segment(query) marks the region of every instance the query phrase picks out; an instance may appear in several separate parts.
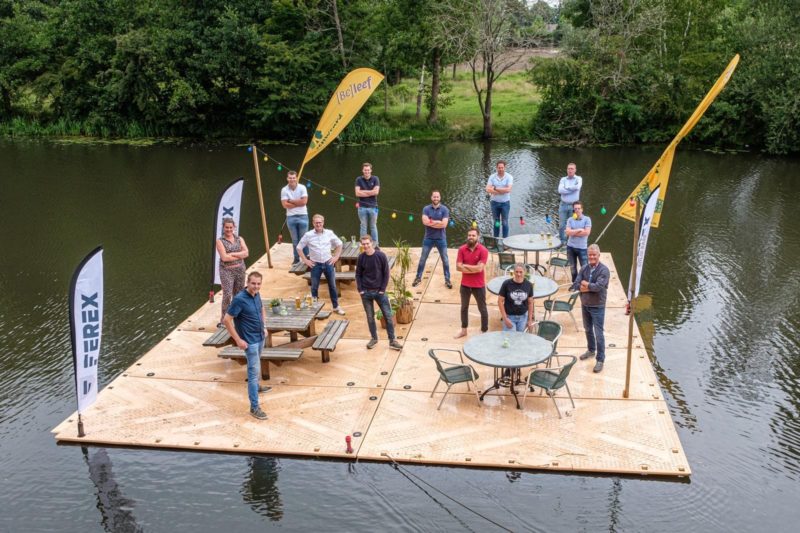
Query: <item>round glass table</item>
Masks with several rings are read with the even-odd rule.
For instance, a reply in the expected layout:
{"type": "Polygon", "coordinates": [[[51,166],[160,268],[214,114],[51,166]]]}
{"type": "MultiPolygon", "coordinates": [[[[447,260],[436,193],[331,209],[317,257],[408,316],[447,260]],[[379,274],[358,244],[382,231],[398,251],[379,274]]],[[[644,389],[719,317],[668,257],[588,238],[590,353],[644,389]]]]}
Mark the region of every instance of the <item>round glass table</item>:
{"type": "Polygon", "coordinates": [[[482,393],[480,397],[481,401],[488,392],[503,387],[509,387],[519,409],[521,408],[519,402],[515,385],[524,383],[521,379],[521,368],[533,366],[546,361],[552,353],[553,348],[551,343],[545,339],[533,334],[512,331],[510,332],[489,332],[474,336],[468,339],[463,346],[463,353],[471,361],[494,368],[494,384],[482,393]]]}
{"type": "Polygon", "coordinates": [[[532,265],[538,270],[542,267],[539,262],[539,252],[556,249],[562,246],[561,240],[556,236],[541,233],[537,234],[532,233],[530,234],[520,234],[507,237],[502,240],[503,245],[514,250],[519,250],[524,252],[524,262],[528,265],[528,251],[535,252],[535,263],[532,265]]]}

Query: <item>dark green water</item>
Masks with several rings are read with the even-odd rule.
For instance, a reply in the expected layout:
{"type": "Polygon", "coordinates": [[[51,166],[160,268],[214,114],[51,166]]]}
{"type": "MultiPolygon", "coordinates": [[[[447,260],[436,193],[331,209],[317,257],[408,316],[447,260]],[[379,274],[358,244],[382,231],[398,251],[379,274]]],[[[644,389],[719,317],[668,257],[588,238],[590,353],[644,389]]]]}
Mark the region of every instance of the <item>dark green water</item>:
{"type": "MultiPolygon", "coordinates": [[[[49,431],[75,410],[66,300],[69,281],[77,262],[98,243],[105,246],[106,320],[100,378],[106,384],[203,303],[208,291],[210,226],[214,202],[221,188],[237,175],[246,177],[242,231],[256,257],[264,253],[251,157],[244,148],[87,146],[1,141],[0,146],[0,226],[3,230],[0,282],[0,531],[251,531],[280,528],[290,530],[499,530],[490,520],[513,530],[570,531],[624,530],[631,531],[794,531],[800,515],[800,354],[800,225],[792,219],[800,185],[800,160],[678,151],[661,226],[651,236],[642,290],[653,304],[639,314],[659,378],[693,471],[691,481],[422,467],[405,467],[411,478],[387,465],[160,451],[90,448],[56,445],[49,431]],[[485,517],[481,519],[423,484],[421,478],[485,517]]],[[[661,154],[659,149],[561,149],[502,144],[448,143],[329,149],[307,166],[306,176],[350,195],[361,161],[369,160],[382,180],[380,238],[404,237],[417,244],[423,235],[418,220],[391,219],[389,207],[416,212],[428,201],[430,187],[439,187],[458,225],[449,230],[452,246],[474,217],[486,228],[489,210],[482,191],[486,173],[500,157],[516,179],[511,217],[525,216],[526,228],[544,224],[545,213],[555,211],[557,181],[571,160],[584,178],[584,200],[597,232],[611,216],[598,214],[603,202],[611,213],[661,154]]],[[[311,210],[327,215],[327,225],[343,235],[356,234],[358,224],[353,203],[311,188],[311,210]]],[[[284,222],[277,191],[286,181],[273,164],[261,162],[271,237],[284,222]]],[[[601,242],[626,276],[630,262],[630,223],[616,221],[601,242]]],[[[272,158],[297,166],[303,151],[301,147],[266,146],[272,158]]]]}

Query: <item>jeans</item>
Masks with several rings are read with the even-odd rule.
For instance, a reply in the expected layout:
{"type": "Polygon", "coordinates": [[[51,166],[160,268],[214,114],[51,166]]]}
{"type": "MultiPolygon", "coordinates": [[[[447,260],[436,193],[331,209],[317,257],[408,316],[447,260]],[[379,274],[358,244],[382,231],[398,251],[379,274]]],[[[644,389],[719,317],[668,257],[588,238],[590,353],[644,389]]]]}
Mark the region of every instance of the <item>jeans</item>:
{"type": "Polygon", "coordinates": [[[587,249],[581,249],[567,246],[567,257],[571,272],[573,283],[578,275],[577,262],[579,259],[581,268],[582,268],[588,264],[588,255],[587,249]]]}
{"type": "Polygon", "coordinates": [[[436,247],[442,259],[444,271],[445,280],[450,280],[449,260],[447,252],[447,243],[446,239],[441,239],[423,238],[422,251],[417,271],[416,278],[421,279],[427,259],[432,248],[436,247]]]}
{"type": "Polygon", "coordinates": [[[514,331],[523,332],[527,326],[528,313],[526,312],[521,315],[507,315],[508,319],[512,322],[512,327],[508,328],[503,320],[502,327],[502,331],[514,331]]]}
{"type": "Polygon", "coordinates": [[[378,339],[376,323],[374,316],[374,302],[377,302],[380,309],[387,322],[387,330],[389,341],[395,340],[394,322],[393,324],[391,306],[389,300],[386,294],[382,294],[378,291],[370,290],[365,290],[361,297],[362,303],[364,307],[367,318],[368,325],[370,333],[372,339],[378,339]]]}
{"type": "Polygon", "coordinates": [[[493,233],[494,237],[499,237],[501,228],[502,226],[502,238],[508,237],[509,231],[509,225],[508,220],[510,209],[510,201],[504,202],[500,202],[490,201],[493,220],[493,233]],[[496,222],[501,221],[501,227],[500,228],[496,222]]]}
{"type": "Polygon", "coordinates": [[[336,291],[335,272],[333,265],[326,263],[315,263],[311,270],[311,291],[312,297],[317,298],[318,296],[318,291],[322,274],[324,274],[328,284],[332,307],[334,309],[338,308],[338,296],[336,291]]]}
{"type": "Polygon", "coordinates": [[[559,221],[559,237],[561,241],[562,245],[566,245],[567,239],[565,231],[568,218],[572,215],[574,211],[571,203],[566,203],[562,201],[559,204],[559,209],[558,213],[559,221]]]}
{"type": "Polygon", "coordinates": [[[357,211],[360,222],[360,233],[359,238],[369,232],[376,247],[379,245],[378,236],[377,225],[378,209],[375,207],[359,207],[357,211]]]}
{"type": "MultiPolygon", "coordinates": [[[[308,215],[292,215],[287,217],[286,222],[291,238],[293,245],[293,262],[296,263],[300,261],[299,255],[296,247],[303,235],[308,231],[309,226],[308,215]]],[[[302,250],[307,257],[309,252],[307,246],[302,250]]]]}
{"type": "Polygon", "coordinates": [[[256,343],[249,344],[245,352],[247,360],[247,390],[251,409],[255,409],[259,407],[258,389],[261,370],[260,361],[260,357],[264,343],[262,340],[256,343]]]}
{"type": "Polygon", "coordinates": [[[587,341],[587,349],[592,352],[596,352],[596,360],[600,362],[604,362],[605,356],[604,323],[605,307],[592,307],[582,306],[582,315],[587,341]]]}
{"type": "Polygon", "coordinates": [[[461,308],[460,315],[462,328],[466,329],[468,325],[468,311],[470,296],[474,295],[481,318],[481,331],[484,332],[488,331],[488,312],[486,304],[486,291],[485,287],[475,288],[462,285],[460,287],[461,308]]]}

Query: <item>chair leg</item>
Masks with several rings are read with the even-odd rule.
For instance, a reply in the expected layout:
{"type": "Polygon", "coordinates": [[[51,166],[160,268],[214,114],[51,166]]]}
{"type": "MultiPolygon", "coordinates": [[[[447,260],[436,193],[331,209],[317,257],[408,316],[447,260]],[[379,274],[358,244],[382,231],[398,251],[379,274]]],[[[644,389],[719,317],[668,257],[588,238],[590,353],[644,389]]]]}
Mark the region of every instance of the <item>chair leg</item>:
{"type": "Polygon", "coordinates": [[[565,386],[569,396],[573,408],[575,408],[575,406],[574,401],[572,397],[571,392],[567,383],[565,381],[565,386]]]}
{"type": "Polygon", "coordinates": [[[482,403],[480,399],[480,394],[479,396],[477,382],[476,382],[473,377],[473,384],[475,387],[475,391],[476,398],[478,401],[479,408],[482,404],[482,403]]]}
{"type": "Polygon", "coordinates": [[[438,386],[441,381],[441,376],[437,381],[436,385],[435,386],[432,391],[431,395],[429,396],[432,398],[434,394],[435,393],[438,386]]]}
{"type": "Polygon", "coordinates": [[[551,398],[556,408],[558,413],[559,419],[563,419],[559,408],[554,396],[554,391],[550,390],[552,391],[548,391],[548,394],[551,398]]]}
{"type": "Polygon", "coordinates": [[[578,327],[577,322],[571,310],[570,309],[569,314],[572,320],[576,330],[576,332],[580,332],[579,328],[578,327]]]}
{"type": "Polygon", "coordinates": [[[449,383],[447,389],[445,392],[438,406],[437,405],[437,410],[439,410],[444,400],[452,385],[450,384],[449,383]]]}
{"type": "Polygon", "coordinates": [[[523,395],[522,405],[524,407],[528,392],[530,391],[530,382],[531,376],[533,372],[531,370],[531,374],[529,374],[528,378],[526,381],[525,387],[525,391],[523,395]]]}

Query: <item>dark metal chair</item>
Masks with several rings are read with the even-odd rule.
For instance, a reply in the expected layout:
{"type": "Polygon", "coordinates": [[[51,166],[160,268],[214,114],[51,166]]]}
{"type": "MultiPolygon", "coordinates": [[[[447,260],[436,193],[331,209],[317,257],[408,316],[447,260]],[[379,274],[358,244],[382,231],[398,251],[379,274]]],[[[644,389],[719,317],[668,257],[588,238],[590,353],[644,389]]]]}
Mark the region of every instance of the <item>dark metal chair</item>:
{"type": "Polygon", "coordinates": [[[444,400],[452,385],[459,383],[466,383],[468,391],[470,380],[475,386],[475,394],[480,406],[480,398],[476,381],[479,376],[472,366],[467,364],[463,364],[463,357],[460,350],[444,349],[430,349],[428,355],[434,360],[440,376],[430,396],[432,398],[440,382],[444,381],[447,385],[447,389],[444,394],[437,408],[439,410],[444,400]],[[458,353],[461,363],[452,363],[439,359],[436,352],[453,352],[458,353]]]}
{"type": "Polygon", "coordinates": [[[574,324],[576,331],[580,331],[575,318],[572,312],[578,297],[580,293],[576,291],[570,294],[569,298],[566,300],[556,300],[548,299],[543,302],[545,309],[543,320],[546,320],[548,316],[555,312],[568,312],[574,324]]]}
{"type": "Polygon", "coordinates": [[[550,396],[558,412],[559,418],[563,418],[554,396],[557,390],[564,388],[566,389],[573,408],[576,408],[568,386],[567,381],[568,376],[577,359],[575,356],[562,356],[567,357],[571,360],[563,366],[550,368],[538,369],[534,369],[528,376],[525,393],[523,397],[523,406],[528,393],[534,387],[539,387],[550,396]]]}

